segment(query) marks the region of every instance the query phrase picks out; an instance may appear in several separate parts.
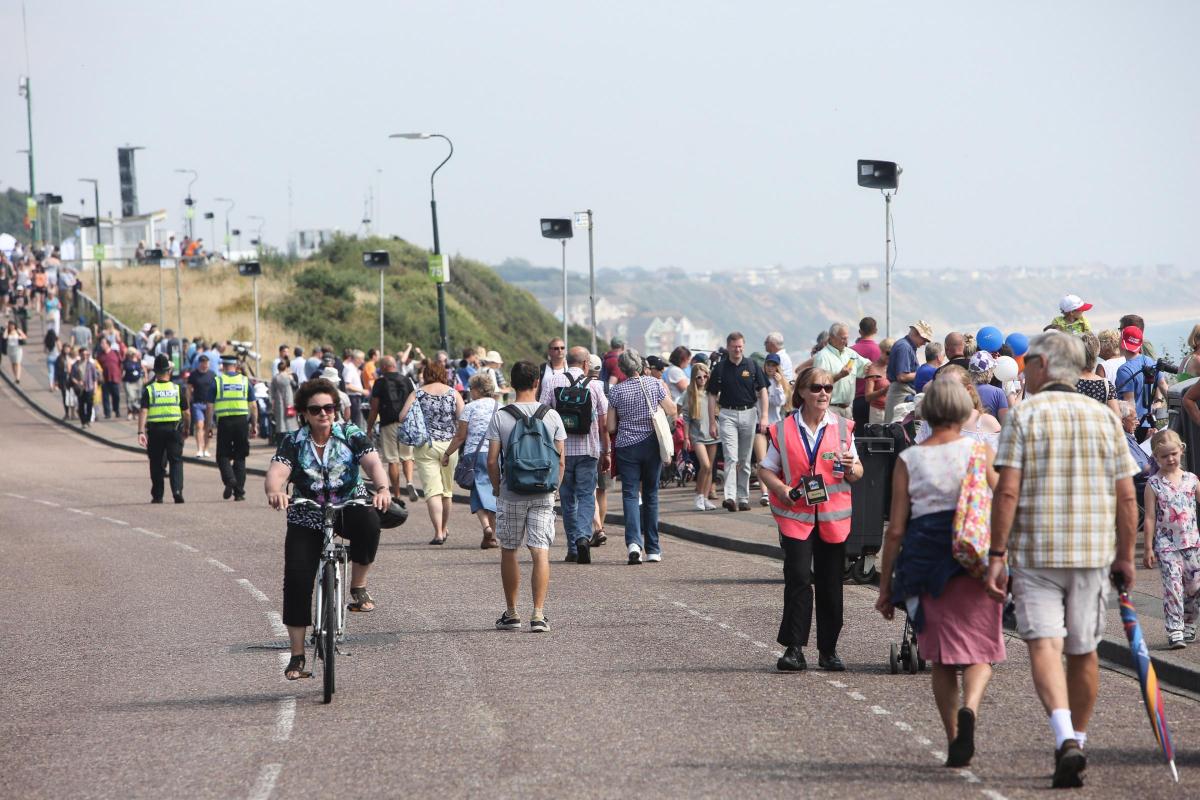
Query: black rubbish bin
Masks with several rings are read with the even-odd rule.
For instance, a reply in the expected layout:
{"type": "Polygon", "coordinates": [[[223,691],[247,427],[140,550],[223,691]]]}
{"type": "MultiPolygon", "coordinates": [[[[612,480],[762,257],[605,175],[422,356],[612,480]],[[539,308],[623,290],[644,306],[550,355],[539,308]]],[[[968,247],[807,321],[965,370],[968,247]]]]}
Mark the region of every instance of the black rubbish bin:
{"type": "Polygon", "coordinates": [[[852,506],[853,510],[851,531],[846,544],[846,555],[849,562],[848,577],[857,582],[864,583],[874,579],[874,556],[881,548],[884,529],[890,510],[892,477],[897,457],[909,443],[900,423],[887,424],[869,424],[856,431],[855,442],[858,456],[863,466],[863,477],[852,485],[852,506]]]}

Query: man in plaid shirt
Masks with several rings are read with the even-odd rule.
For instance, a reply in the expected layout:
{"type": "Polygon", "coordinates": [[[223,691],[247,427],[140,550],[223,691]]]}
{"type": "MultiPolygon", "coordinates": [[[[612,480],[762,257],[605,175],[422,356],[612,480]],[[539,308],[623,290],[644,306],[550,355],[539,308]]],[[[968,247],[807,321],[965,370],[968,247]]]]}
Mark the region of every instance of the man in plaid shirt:
{"type": "MultiPolygon", "coordinates": [[[[586,564],[591,563],[590,547],[598,470],[607,470],[609,458],[606,436],[602,441],[600,423],[607,415],[608,403],[602,382],[590,379],[586,385],[591,397],[592,419],[588,434],[567,434],[565,445],[565,467],[560,487],[561,506],[568,550],[565,561],[586,564]]],[[[552,373],[543,380],[539,402],[557,409],[556,390],[570,385],[572,380],[578,381],[587,376],[589,353],[585,347],[576,346],[567,351],[565,371],[552,373]]]]}
{"type": "Polygon", "coordinates": [[[1120,423],[1108,408],[1075,391],[1076,380],[1086,366],[1084,348],[1078,337],[1057,331],[1034,337],[1025,358],[1026,389],[1034,394],[1008,413],[994,464],[1001,472],[993,503],[991,541],[985,587],[996,600],[1004,600],[1010,565],[1018,633],[1028,643],[1034,686],[1049,716],[1055,739],[1054,787],[1081,787],[1087,724],[1094,708],[1098,685],[1097,646],[1105,627],[1109,577],[1132,588],[1137,509],[1132,477],[1139,471],[1128,450],[1120,423]]]}

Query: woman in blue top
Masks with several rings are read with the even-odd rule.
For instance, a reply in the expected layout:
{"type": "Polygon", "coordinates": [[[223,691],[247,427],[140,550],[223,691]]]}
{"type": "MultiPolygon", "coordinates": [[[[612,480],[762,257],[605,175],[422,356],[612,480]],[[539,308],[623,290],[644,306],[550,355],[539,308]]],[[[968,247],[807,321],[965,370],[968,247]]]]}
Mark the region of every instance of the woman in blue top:
{"type": "Polygon", "coordinates": [[[285,485],[290,479],[295,497],[308,499],[319,504],[340,504],[350,499],[369,497],[359,469],[366,470],[374,486],[373,507],[350,506],[343,509],[336,531],[350,541],[351,577],[351,611],[371,612],[376,607],[366,588],[368,570],[376,555],[380,533],[379,512],[389,509],[391,495],[386,470],[368,436],[353,424],[335,423],[339,404],[337,387],[323,378],[305,382],[295,395],[295,404],[302,421],[301,429],[284,435],[267,471],[265,489],[270,507],[288,512],[284,555],[283,620],[288,629],[292,656],[284,674],[290,681],[312,674],[305,671],[304,634],[311,621],[313,587],[322,547],[323,510],[315,507],[290,505],[285,485]]]}

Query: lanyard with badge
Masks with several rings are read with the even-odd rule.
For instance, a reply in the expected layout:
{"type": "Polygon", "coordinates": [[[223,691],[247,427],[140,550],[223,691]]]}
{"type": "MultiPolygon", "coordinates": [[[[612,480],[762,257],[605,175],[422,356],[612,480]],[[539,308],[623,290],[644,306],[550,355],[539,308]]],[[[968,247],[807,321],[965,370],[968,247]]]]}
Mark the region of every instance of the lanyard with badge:
{"type": "Polygon", "coordinates": [[[808,505],[815,506],[828,501],[829,495],[822,475],[817,474],[816,469],[817,456],[827,426],[821,427],[816,436],[814,443],[810,448],[807,432],[797,416],[797,427],[800,433],[810,467],[810,474],[803,476],[801,483],[802,496],[808,505]]]}

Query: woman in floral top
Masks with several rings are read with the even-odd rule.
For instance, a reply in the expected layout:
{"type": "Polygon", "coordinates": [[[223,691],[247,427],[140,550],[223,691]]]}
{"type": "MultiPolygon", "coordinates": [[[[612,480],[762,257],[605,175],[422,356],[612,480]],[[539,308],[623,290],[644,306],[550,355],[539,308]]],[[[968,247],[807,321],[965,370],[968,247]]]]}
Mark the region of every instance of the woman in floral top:
{"type": "Polygon", "coordinates": [[[1146,512],[1145,526],[1144,566],[1151,569],[1158,560],[1163,586],[1164,619],[1171,649],[1182,649],[1195,640],[1197,616],[1200,609],[1200,533],[1197,528],[1196,508],[1198,479],[1196,475],[1182,470],[1181,464],[1184,446],[1178,434],[1170,429],[1156,432],[1151,441],[1152,452],[1160,470],[1147,480],[1144,499],[1146,512]]]}
{"type": "Polygon", "coordinates": [[[459,455],[449,452],[449,446],[457,431],[457,421],[463,407],[462,396],[449,384],[450,378],[446,367],[438,361],[427,359],[422,368],[420,389],[408,395],[399,417],[403,421],[415,404],[419,405],[430,438],[425,444],[414,446],[414,461],[421,483],[434,533],[430,545],[443,545],[447,536],[453,493],[453,477],[459,455]]]}
{"type": "Polygon", "coordinates": [[[380,533],[379,512],[389,508],[391,497],[386,470],[368,436],[352,424],[336,423],[338,404],[337,386],[322,378],[305,382],[294,397],[302,422],[301,429],[284,435],[269,467],[264,487],[271,507],[288,513],[284,555],[283,622],[288,628],[292,657],[284,673],[290,681],[312,674],[305,671],[304,638],[306,627],[311,624],[312,593],[322,545],[323,511],[306,505],[293,506],[285,489],[286,482],[293,483],[293,498],[304,498],[320,504],[339,504],[353,498],[369,498],[360,470],[367,471],[375,490],[371,507],[351,506],[344,509],[338,521],[338,534],[350,541],[352,611],[370,612],[376,607],[366,588],[368,570],[376,555],[380,533]]]}

